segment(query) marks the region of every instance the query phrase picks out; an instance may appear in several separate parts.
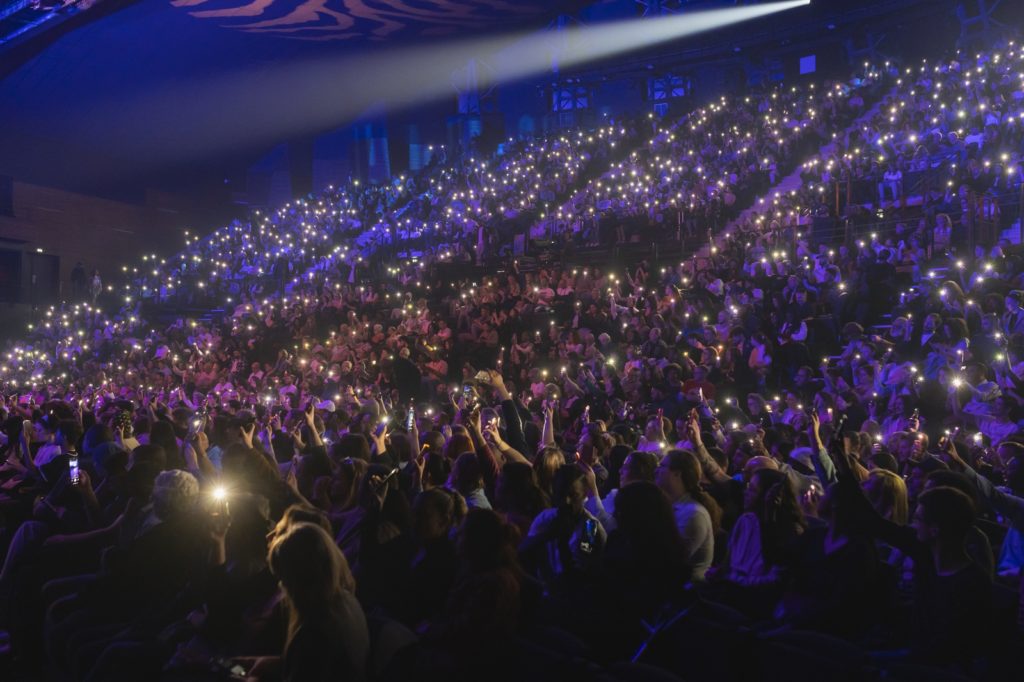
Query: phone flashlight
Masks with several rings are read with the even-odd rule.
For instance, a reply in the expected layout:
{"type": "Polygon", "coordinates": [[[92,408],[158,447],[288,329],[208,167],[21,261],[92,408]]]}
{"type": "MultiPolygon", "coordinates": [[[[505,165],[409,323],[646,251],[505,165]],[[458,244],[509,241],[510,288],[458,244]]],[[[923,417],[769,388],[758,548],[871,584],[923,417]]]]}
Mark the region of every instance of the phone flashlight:
{"type": "Polygon", "coordinates": [[[69,470],[69,479],[72,485],[78,485],[80,482],[79,459],[77,453],[70,453],[68,462],[69,470]]]}

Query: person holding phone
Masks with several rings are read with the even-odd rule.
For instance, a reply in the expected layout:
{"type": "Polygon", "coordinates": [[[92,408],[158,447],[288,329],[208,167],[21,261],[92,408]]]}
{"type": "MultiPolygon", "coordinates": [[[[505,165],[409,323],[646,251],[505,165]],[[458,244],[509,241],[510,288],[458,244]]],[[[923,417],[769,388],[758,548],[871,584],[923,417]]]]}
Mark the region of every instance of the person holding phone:
{"type": "Polygon", "coordinates": [[[553,507],[545,510],[536,517],[520,549],[520,555],[526,568],[545,585],[548,590],[565,597],[582,594],[596,574],[607,539],[607,533],[598,519],[586,510],[586,473],[577,465],[564,465],[556,471],[553,484],[553,507]]]}
{"type": "Polygon", "coordinates": [[[664,430],[665,422],[664,417],[659,414],[655,414],[648,421],[644,432],[637,447],[641,451],[662,454],[666,451],[668,440],[664,430]]]}
{"type": "Polygon", "coordinates": [[[53,441],[39,450],[34,459],[36,467],[45,472],[50,464],[63,455],[67,456],[70,452],[75,452],[78,442],[82,435],[82,428],[74,419],[67,419],[58,421],[54,436],[53,441]]]}
{"type": "Polygon", "coordinates": [[[29,436],[29,446],[36,445],[37,449],[33,457],[36,467],[41,468],[59,456],[62,452],[62,447],[59,441],[57,433],[59,429],[58,420],[52,415],[45,415],[44,417],[32,423],[33,429],[25,434],[29,436]]]}

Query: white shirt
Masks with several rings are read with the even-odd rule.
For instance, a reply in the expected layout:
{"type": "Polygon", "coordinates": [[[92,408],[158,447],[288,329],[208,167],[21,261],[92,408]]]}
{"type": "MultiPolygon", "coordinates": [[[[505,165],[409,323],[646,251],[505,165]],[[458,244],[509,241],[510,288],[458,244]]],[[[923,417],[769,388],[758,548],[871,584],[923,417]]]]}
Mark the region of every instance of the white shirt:
{"type": "Polygon", "coordinates": [[[662,442],[656,441],[649,441],[644,437],[643,437],[637,447],[637,451],[644,452],[654,453],[661,456],[664,445],[662,442]]]}
{"type": "Polygon", "coordinates": [[[51,442],[44,445],[39,448],[33,461],[37,468],[46,465],[61,454],[61,449],[59,445],[51,442]]]}
{"type": "Polygon", "coordinates": [[[614,518],[615,500],[620,489],[611,489],[603,499],[596,496],[588,498],[585,504],[586,510],[596,517],[608,533],[618,528],[614,518]]]}
{"type": "Polygon", "coordinates": [[[706,572],[711,565],[714,557],[714,537],[713,526],[709,512],[699,503],[688,496],[684,497],[673,504],[674,517],[690,562],[693,568],[693,579],[702,581],[706,572]]]}
{"type": "Polygon", "coordinates": [[[978,424],[980,431],[990,438],[993,448],[1020,430],[1016,422],[1010,421],[1004,423],[996,419],[986,418],[978,418],[978,424]]]}

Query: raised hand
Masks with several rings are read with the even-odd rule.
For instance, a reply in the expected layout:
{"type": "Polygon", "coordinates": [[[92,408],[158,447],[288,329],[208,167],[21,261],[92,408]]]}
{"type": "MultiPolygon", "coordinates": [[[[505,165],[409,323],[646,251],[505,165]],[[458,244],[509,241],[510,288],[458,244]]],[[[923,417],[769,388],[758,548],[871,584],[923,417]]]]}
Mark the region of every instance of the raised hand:
{"type": "Polygon", "coordinates": [[[422,453],[410,459],[410,463],[412,466],[412,472],[414,485],[419,482],[422,481],[426,463],[426,458],[422,453]]]}
{"type": "Polygon", "coordinates": [[[286,484],[295,491],[298,491],[297,476],[297,470],[299,466],[300,459],[298,455],[294,455],[292,459],[292,463],[286,475],[285,480],[286,484]]]}
{"type": "Polygon", "coordinates": [[[816,485],[812,484],[801,496],[800,503],[803,510],[806,515],[816,517],[818,516],[819,506],[822,496],[821,490],[816,485]]]}
{"type": "Polygon", "coordinates": [[[193,441],[195,444],[197,449],[202,452],[206,452],[209,447],[209,439],[205,431],[200,430],[195,435],[193,441]]]}
{"type": "Polygon", "coordinates": [[[696,409],[691,409],[689,413],[686,425],[686,428],[688,440],[696,446],[700,446],[701,442],[700,421],[699,415],[696,409]]]}
{"type": "Polygon", "coordinates": [[[240,430],[242,439],[247,447],[252,448],[253,446],[253,438],[256,427],[256,423],[252,423],[245,426],[242,426],[240,430]]]}
{"type": "Polygon", "coordinates": [[[592,466],[588,463],[582,460],[577,463],[577,466],[584,472],[584,479],[587,491],[588,497],[599,497],[599,491],[595,472],[592,466]]]}
{"type": "Polygon", "coordinates": [[[484,427],[484,433],[485,437],[499,447],[503,444],[503,440],[501,437],[499,428],[496,421],[489,421],[484,427]]]}
{"type": "Polygon", "coordinates": [[[469,414],[467,426],[473,430],[476,434],[482,434],[481,425],[481,414],[479,409],[473,409],[469,414]]]}
{"type": "Polygon", "coordinates": [[[488,370],[487,373],[488,377],[487,381],[494,389],[498,393],[501,400],[507,400],[511,398],[500,372],[493,370],[488,370]]]}
{"type": "Polygon", "coordinates": [[[383,423],[371,433],[371,437],[376,448],[377,455],[382,455],[386,450],[386,444],[388,433],[388,425],[383,423]]]}

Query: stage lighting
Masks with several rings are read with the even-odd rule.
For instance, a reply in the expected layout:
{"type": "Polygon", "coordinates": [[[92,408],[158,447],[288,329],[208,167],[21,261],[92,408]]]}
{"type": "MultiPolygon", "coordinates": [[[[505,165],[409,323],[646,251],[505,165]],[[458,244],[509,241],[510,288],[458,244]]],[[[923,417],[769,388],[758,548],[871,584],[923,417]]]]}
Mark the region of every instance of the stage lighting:
{"type": "Polygon", "coordinates": [[[102,129],[118,131],[110,146],[121,143],[134,158],[159,164],[217,153],[223,153],[335,128],[358,118],[374,107],[400,108],[452,96],[452,75],[474,60],[486,60],[491,69],[476,69],[475,86],[481,89],[550,72],[553,66],[574,66],[774,14],[810,4],[810,0],[785,1],[571,27],[558,32],[542,31],[396,49],[378,48],[369,53],[271,66],[265,69],[221,74],[179,87],[166,87],[133,100],[114,102],[97,108],[95,116],[102,129]]]}

